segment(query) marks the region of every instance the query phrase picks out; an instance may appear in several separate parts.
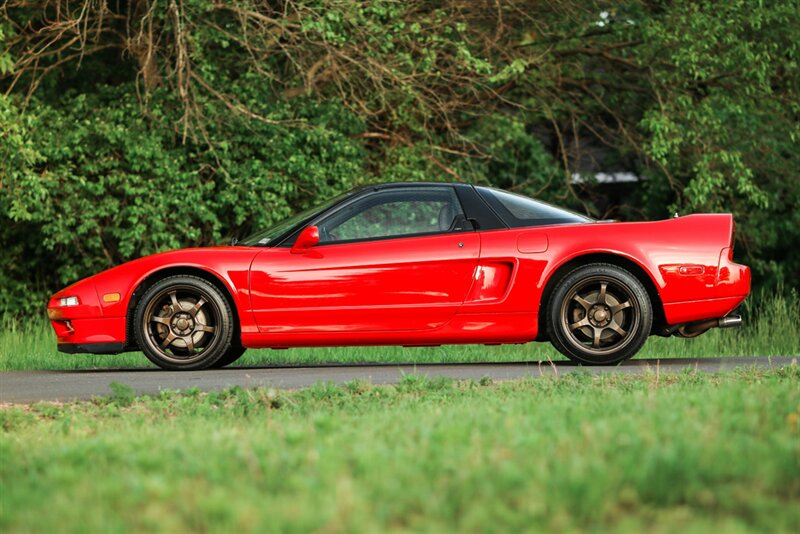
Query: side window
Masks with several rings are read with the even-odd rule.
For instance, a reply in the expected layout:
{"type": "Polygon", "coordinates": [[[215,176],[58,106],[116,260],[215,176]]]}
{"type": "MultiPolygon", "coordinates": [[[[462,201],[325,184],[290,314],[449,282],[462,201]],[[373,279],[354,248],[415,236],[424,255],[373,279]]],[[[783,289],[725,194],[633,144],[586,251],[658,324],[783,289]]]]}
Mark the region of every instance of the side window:
{"type": "Polygon", "coordinates": [[[320,231],[320,242],[325,243],[335,242],[463,231],[468,225],[461,206],[452,188],[448,187],[419,189],[413,188],[382,191],[370,195],[333,214],[318,224],[320,231]]]}
{"type": "Polygon", "coordinates": [[[510,227],[519,227],[592,222],[592,219],[564,209],[560,208],[520,195],[492,188],[477,187],[478,192],[506,223],[510,227]]]}

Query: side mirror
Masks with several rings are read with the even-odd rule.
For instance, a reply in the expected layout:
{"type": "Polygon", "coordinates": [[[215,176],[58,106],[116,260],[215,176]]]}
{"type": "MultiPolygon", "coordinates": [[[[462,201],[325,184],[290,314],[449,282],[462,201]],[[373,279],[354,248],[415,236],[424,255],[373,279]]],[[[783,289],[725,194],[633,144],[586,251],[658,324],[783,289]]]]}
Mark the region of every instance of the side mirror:
{"type": "Polygon", "coordinates": [[[298,236],[291,250],[291,253],[296,254],[300,254],[304,253],[319,243],[319,231],[317,226],[310,226],[305,228],[304,228],[298,236]]]}

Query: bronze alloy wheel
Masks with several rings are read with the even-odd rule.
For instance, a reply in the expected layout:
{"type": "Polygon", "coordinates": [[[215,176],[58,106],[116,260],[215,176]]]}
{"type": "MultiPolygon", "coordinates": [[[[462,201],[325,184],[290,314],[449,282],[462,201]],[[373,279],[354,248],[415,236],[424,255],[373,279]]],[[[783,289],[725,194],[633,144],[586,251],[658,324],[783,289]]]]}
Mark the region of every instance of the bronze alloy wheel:
{"type": "Polygon", "coordinates": [[[595,276],[576,283],[571,289],[562,303],[560,317],[562,328],[567,334],[567,340],[580,350],[600,356],[618,351],[631,341],[640,321],[639,303],[628,288],[607,277],[595,276]]]}
{"type": "Polygon", "coordinates": [[[652,307],[646,291],[639,280],[622,268],[607,264],[592,264],[576,269],[560,281],[553,294],[550,306],[551,340],[558,350],[572,359],[582,363],[597,364],[607,364],[616,363],[632,356],[640,349],[649,334],[652,323],[652,307]]]}
{"type": "Polygon", "coordinates": [[[231,348],[232,317],[229,305],[219,290],[205,280],[190,276],[176,276],[165,279],[156,284],[145,293],[135,315],[137,340],[141,349],[150,360],[165,369],[202,369],[216,364],[231,348]]]}

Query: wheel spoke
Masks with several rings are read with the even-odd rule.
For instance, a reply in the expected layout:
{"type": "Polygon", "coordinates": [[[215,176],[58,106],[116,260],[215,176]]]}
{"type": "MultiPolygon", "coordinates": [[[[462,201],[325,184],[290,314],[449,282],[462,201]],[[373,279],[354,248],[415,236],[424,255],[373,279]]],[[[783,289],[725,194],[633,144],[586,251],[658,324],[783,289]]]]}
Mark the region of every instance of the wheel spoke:
{"type": "Polygon", "coordinates": [[[171,300],[172,306],[174,311],[178,311],[182,310],[182,308],[179,303],[177,299],[176,291],[171,291],[169,294],[171,300]]]}
{"type": "Polygon", "coordinates": [[[198,301],[195,304],[188,312],[192,317],[196,316],[196,315],[199,310],[206,302],[203,297],[199,297],[198,301]]]}
{"type": "Polygon", "coordinates": [[[168,318],[159,316],[155,316],[151,317],[151,322],[154,322],[169,326],[170,322],[168,318]]]}
{"type": "Polygon", "coordinates": [[[182,338],[186,343],[187,347],[186,347],[188,351],[193,353],[195,349],[194,347],[194,343],[191,335],[187,336],[185,336],[182,338]]]}
{"type": "Polygon", "coordinates": [[[588,311],[592,304],[582,297],[577,294],[573,297],[572,301],[573,300],[580,304],[584,309],[584,310],[588,311]]]}
{"type": "Polygon", "coordinates": [[[627,335],[627,331],[620,326],[616,321],[612,321],[606,328],[613,330],[615,332],[621,336],[624,337],[627,335]]]}
{"type": "Polygon", "coordinates": [[[589,317],[584,317],[584,318],[577,322],[573,323],[569,325],[570,330],[574,330],[581,327],[590,325],[588,318],[589,317]]]}
{"type": "Polygon", "coordinates": [[[593,338],[592,347],[597,348],[599,348],[600,344],[602,329],[598,328],[594,328],[594,333],[593,338]]]}
{"type": "Polygon", "coordinates": [[[169,333],[166,338],[162,341],[161,346],[162,350],[163,349],[169,346],[177,337],[174,333],[170,332],[169,333]]]}
{"type": "Polygon", "coordinates": [[[600,303],[606,303],[606,295],[608,283],[604,282],[600,284],[600,291],[598,295],[597,302],[600,303]]]}
{"type": "Polygon", "coordinates": [[[195,327],[196,331],[200,331],[209,333],[213,333],[215,332],[215,328],[214,327],[196,323],[195,327]]]}
{"type": "Polygon", "coordinates": [[[611,306],[611,310],[612,314],[615,314],[624,309],[628,308],[632,306],[632,304],[630,300],[624,302],[614,306],[611,306]]]}

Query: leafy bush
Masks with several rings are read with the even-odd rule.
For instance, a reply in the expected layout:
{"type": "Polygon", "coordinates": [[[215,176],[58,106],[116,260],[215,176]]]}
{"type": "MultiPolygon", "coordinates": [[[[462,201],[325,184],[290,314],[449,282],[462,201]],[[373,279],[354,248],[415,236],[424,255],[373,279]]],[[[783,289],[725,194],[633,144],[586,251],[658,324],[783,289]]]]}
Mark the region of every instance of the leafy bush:
{"type": "MultiPolygon", "coordinates": [[[[309,103],[284,112],[306,119],[303,127],[236,120],[207,132],[209,142],[198,139],[183,142],[169,125],[172,120],[169,95],[151,102],[148,114],[142,114],[131,87],[117,85],[92,94],[66,94],[64,106],[38,105],[36,113],[25,113],[26,127],[19,126],[19,146],[10,165],[16,165],[0,195],[5,208],[0,216],[4,243],[11,245],[2,259],[3,285],[12,295],[3,305],[7,311],[31,312],[41,308],[44,294],[84,276],[140,256],[167,249],[225,242],[232,236],[265,227],[312,203],[352,186],[361,179],[364,149],[350,137],[362,127],[358,119],[335,103],[309,103]]],[[[209,113],[222,112],[209,102],[209,113]]]]}
{"type": "Polygon", "coordinates": [[[800,14],[793,3],[678,1],[667,5],[626,2],[514,0],[497,4],[489,0],[330,2],[287,0],[276,2],[186,0],[163,10],[152,0],[128,3],[15,0],[4,4],[0,21],[0,246],[0,313],[27,314],[42,310],[45,296],[68,282],[141,255],[170,248],[218,243],[251,232],[358,183],[391,180],[451,180],[490,183],[597,215],[627,219],[662,218],[674,212],[729,211],[737,217],[737,257],[754,267],[757,286],[796,286],[800,263],[799,79],[800,14]],[[629,171],[645,179],[614,195],[591,181],[596,171],[629,171]],[[588,178],[577,184],[574,172],[588,178]]]}

